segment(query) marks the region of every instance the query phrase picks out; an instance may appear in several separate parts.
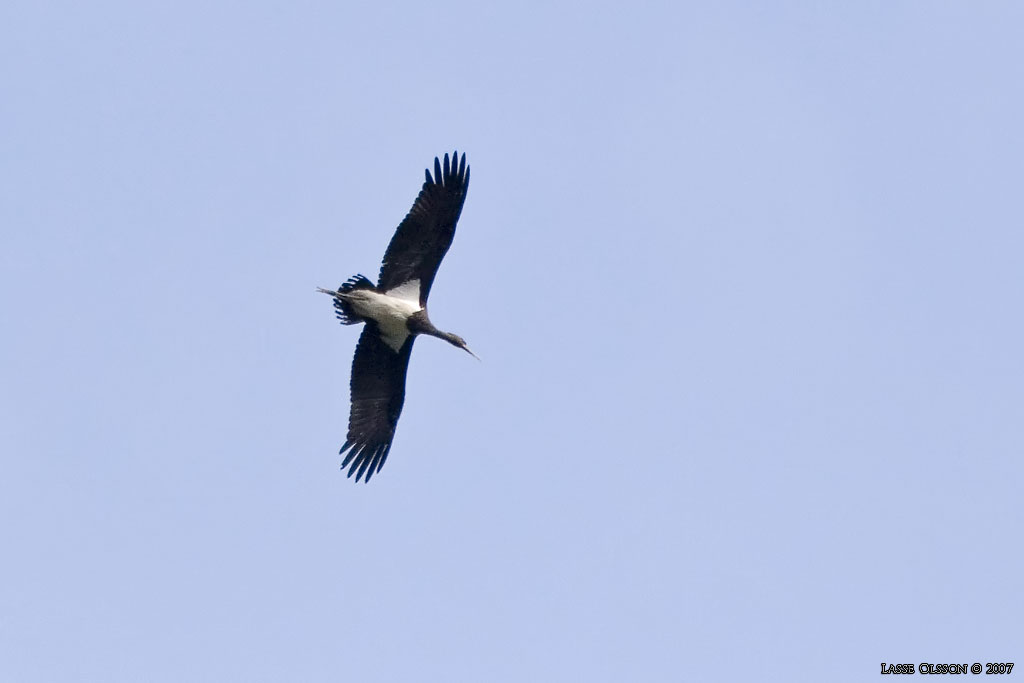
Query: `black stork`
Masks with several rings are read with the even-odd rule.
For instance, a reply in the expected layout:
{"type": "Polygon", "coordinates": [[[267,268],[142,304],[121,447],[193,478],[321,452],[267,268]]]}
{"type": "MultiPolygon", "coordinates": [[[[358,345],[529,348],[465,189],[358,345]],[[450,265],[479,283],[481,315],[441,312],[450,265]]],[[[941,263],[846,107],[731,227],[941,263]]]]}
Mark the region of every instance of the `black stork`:
{"type": "Polygon", "coordinates": [[[456,151],[451,161],[446,153],[442,164],[435,156],[433,177],[427,168],[425,182],[411,209],[397,229],[385,253],[376,287],[364,275],[355,275],[336,290],[317,289],[332,296],[337,318],[345,325],[365,322],[353,359],[351,375],[351,407],[347,439],[339,452],[345,455],[341,468],[349,467],[348,477],[356,476],[357,483],[364,475],[366,483],[382,467],[389,453],[404,400],[407,369],[415,336],[422,334],[438,337],[476,357],[460,336],[437,329],[430,321],[426,309],[429,292],[438,268],[452,242],[468,189],[470,169],[456,151]]]}

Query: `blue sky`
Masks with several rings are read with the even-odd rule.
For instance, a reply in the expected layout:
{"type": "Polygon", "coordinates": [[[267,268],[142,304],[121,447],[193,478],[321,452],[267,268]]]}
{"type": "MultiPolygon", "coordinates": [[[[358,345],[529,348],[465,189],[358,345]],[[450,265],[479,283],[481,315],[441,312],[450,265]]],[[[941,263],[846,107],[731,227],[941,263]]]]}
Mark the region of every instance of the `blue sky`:
{"type": "Polygon", "coordinates": [[[2,305],[0,431],[5,475],[0,481],[0,679],[23,681],[820,681],[864,681],[879,674],[879,663],[1021,660],[1024,409],[1024,198],[1023,10],[1017,3],[887,2],[837,3],[31,3],[14,0],[0,8],[0,301],[2,305]],[[465,150],[473,178],[458,234],[431,293],[432,321],[465,337],[483,364],[435,339],[420,340],[413,355],[404,414],[387,465],[369,485],[356,485],[337,470],[348,414],[348,372],[358,330],[340,327],[316,286],[336,286],[357,271],[371,275],[434,155],[465,150]]]}

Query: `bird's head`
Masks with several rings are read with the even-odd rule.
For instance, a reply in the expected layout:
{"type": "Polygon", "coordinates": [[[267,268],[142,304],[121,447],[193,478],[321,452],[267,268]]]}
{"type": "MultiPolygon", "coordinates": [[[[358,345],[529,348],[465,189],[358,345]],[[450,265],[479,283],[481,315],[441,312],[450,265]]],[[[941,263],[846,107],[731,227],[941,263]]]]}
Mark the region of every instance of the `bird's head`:
{"type": "Polygon", "coordinates": [[[460,336],[453,334],[449,334],[446,338],[447,341],[453,345],[464,350],[479,361],[481,359],[469,349],[465,340],[460,336]]]}

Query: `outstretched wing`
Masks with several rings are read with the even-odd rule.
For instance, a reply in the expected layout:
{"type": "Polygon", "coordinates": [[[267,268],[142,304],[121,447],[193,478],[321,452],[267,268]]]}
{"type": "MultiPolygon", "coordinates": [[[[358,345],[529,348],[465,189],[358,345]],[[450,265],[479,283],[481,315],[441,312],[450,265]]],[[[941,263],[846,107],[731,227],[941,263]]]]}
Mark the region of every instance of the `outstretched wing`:
{"type": "Polygon", "coordinates": [[[463,155],[460,159],[456,151],[451,162],[446,152],[443,164],[435,157],[434,177],[427,168],[425,182],[420,193],[406,217],[400,224],[385,253],[379,277],[378,288],[387,291],[414,280],[419,280],[419,298],[421,306],[425,306],[434,277],[453,240],[455,229],[467,194],[470,172],[463,155]]]}
{"type": "Polygon", "coordinates": [[[397,353],[386,345],[373,321],[368,321],[362,333],[354,356],[351,377],[351,407],[348,436],[339,453],[346,455],[340,468],[349,467],[348,477],[356,476],[356,482],[365,475],[366,482],[383,466],[390,450],[396,427],[404,402],[406,375],[415,335],[411,335],[397,353]]]}

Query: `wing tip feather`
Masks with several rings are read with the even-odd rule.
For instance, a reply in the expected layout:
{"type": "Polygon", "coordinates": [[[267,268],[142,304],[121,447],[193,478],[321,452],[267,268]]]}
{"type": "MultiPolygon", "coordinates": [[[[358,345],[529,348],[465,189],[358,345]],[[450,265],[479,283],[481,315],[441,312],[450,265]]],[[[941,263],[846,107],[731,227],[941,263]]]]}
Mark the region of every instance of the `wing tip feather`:
{"type": "Polygon", "coordinates": [[[456,149],[451,155],[445,151],[443,158],[435,156],[432,174],[430,168],[425,169],[425,186],[434,185],[448,188],[460,185],[465,189],[468,185],[469,175],[469,167],[466,162],[466,153],[459,154],[456,149]]]}
{"type": "Polygon", "coordinates": [[[391,442],[374,444],[364,443],[357,443],[348,439],[338,453],[343,455],[347,449],[348,453],[341,464],[340,470],[348,469],[347,478],[355,477],[356,482],[368,483],[373,476],[381,470],[391,448],[391,442]]]}

